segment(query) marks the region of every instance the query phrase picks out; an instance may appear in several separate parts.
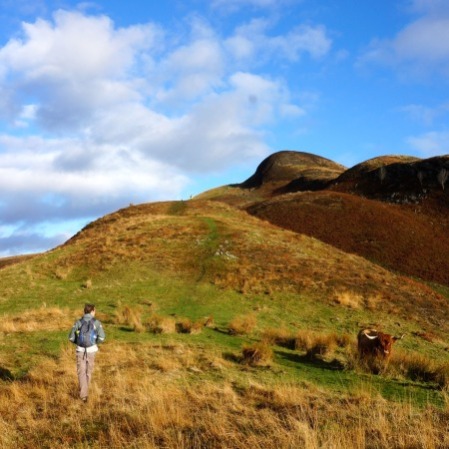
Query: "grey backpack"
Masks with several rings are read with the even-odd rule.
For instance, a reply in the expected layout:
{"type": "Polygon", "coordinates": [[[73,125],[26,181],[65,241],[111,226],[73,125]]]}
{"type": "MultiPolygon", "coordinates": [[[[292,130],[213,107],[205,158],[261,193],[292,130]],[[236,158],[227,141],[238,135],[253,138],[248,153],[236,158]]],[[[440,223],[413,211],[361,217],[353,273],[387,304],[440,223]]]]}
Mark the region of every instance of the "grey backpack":
{"type": "Polygon", "coordinates": [[[95,328],[95,319],[93,318],[90,320],[86,320],[85,321],[83,317],[80,321],[81,325],[76,333],[77,336],[76,341],[77,345],[81,347],[86,348],[90,347],[96,344],[97,338],[97,332],[95,328]]]}

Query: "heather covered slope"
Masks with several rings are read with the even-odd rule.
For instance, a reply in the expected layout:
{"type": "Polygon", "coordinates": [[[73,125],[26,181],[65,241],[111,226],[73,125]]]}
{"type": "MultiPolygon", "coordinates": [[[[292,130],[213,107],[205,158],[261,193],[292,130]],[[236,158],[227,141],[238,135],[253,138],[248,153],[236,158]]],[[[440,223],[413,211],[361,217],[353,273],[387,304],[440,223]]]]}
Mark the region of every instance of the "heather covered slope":
{"type": "Polygon", "coordinates": [[[315,238],[348,252],[360,255],[370,260],[375,261],[392,270],[433,282],[449,285],[449,237],[445,228],[438,220],[404,207],[367,199],[345,193],[326,191],[318,192],[303,192],[285,197],[280,197],[256,204],[248,209],[251,214],[277,225],[315,238]]]}

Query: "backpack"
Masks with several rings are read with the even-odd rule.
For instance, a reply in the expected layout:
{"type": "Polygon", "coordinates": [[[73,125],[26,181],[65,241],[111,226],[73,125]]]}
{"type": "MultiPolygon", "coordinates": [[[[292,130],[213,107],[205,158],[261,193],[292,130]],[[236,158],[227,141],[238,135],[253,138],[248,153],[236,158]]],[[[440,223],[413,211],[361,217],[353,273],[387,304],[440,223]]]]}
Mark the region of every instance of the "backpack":
{"type": "Polygon", "coordinates": [[[90,347],[96,344],[97,336],[97,332],[95,328],[95,319],[93,318],[90,320],[86,320],[85,321],[83,317],[80,321],[81,325],[78,330],[76,334],[77,336],[76,341],[77,345],[81,347],[86,348],[90,347]]]}

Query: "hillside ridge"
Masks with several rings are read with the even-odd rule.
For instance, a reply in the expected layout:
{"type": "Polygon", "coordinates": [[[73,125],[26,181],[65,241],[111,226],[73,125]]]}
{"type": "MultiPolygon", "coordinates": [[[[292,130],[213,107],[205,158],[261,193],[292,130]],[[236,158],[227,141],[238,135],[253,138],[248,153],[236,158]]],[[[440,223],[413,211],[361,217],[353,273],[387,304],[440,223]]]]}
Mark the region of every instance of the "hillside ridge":
{"type": "Polygon", "coordinates": [[[449,178],[449,154],[425,159],[402,155],[392,155],[376,157],[347,169],[327,159],[307,153],[290,151],[274,153],[259,164],[254,174],[241,184],[214,189],[198,196],[228,203],[283,228],[314,237],[345,251],[354,253],[401,273],[449,286],[449,261],[446,255],[449,251],[449,238],[446,231],[449,224],[449,193],[446,184],[449,178]]]}

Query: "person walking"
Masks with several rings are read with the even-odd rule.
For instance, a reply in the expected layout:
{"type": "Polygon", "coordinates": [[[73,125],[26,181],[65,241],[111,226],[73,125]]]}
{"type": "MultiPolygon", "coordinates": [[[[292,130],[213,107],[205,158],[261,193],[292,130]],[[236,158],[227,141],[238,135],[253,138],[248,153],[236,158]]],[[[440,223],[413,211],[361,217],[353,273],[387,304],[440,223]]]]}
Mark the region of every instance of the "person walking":
{"type": "Polygon", "coordinates": [[[95,318],[96,309],[94,304],[85,304],[83,317],[76,321],[69,334],[69,340],[76,345],[76,352],[77,372],[79,383],[79,397],[85,402],[87,402],[88,396],[89,385],[92,379],[95,360],[95,356],[98,350],[98,344],[104,342],[105,338],[105,333],[101,322],[95,318]]]}

